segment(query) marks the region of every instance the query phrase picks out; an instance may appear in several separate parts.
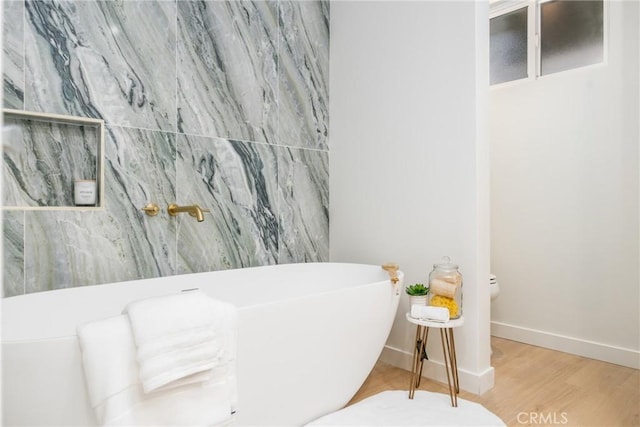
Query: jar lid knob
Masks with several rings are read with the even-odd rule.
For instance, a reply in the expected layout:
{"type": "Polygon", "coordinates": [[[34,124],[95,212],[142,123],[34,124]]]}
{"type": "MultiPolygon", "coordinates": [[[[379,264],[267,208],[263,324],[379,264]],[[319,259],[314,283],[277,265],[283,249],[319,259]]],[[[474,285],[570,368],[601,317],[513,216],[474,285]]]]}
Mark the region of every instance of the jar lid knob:
{"type": "Polygon", "coordinates": [[[436,264],[434,264],[434,268],[448,270],[456,270],[458,269],[458,265],[452,263],[450,257],[448,256],[443,256],[440,262],[436,264]]]}

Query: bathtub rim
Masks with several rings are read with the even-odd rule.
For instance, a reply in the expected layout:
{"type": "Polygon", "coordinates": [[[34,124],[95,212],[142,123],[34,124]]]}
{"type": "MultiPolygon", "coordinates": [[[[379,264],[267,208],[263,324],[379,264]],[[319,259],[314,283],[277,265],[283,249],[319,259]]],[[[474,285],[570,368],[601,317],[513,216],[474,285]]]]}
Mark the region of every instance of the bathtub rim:
{"type": "MultiPolygon", "coordinates": [[[[139,279],[95,285],[57,289],[31,293],[2,298],[0,302],[0,315],[2,322],[0,334],[1,342],[6,343],[59,339],[76,336],[76,329],[78,325],[105,318],[118,314],[129,302],[150,297],[170,294],[175,292],[198,288],[214,298],[219,298],[208,293],[199,286],[186,286],[181,283],[191,279],[202,280],[212,275],[229,275],[233,274],[250,275],[267,270],[287,270],[299,268],[311,269],[320,266],[328,266],[332,268],[351,268],[358,272],[364,271],[368,274],[379,276],[379,280],[369,280],[361,279],[359,283],[349,285],[348,287],[361,287],[378,285],[386,281],[391,286],[398,286],[391,283],[388,273],[382,269],[380,265],[359,263],[339,262],[312,262],[302,263],[278,264],[183,274],[178,275],[139,279]],[[100,293],[109,296],[117,294],[118,302],[109,301],[109,305],[118,305],[118,308],[101,316],[86,311],[86,305],[81,303],[81,299],[89,294],[91,299],[98,299],[100,293]],[[49,304],[60,305],[67,303],[73,303],[72,299],[80,299],[73,307],[73,312],[83,314],[86,319],[74,322],[67,318],[57,322],[50,312],[49,304]],[[41,309],[48,313],[43,320],[41,309]],[[52,332],[51,328],[56,329],[60,328],[62,332],[52,332]]],[[[218,299],[233,303],[239,310],[260,305],[276,304],[283,301],[336,292],[340,292],[346,287],[339,286],[329,289],[325,289],[294,296],[251,304],[241,304],[222,297],[218,299]]],[[[403,283],[404,273],[398,270],[399,284],[403,283]]],[[[231,284],[223,284],[225,288],[231,284]]],[[[66,311],[63,316],[70,315],[66,311]]]]}

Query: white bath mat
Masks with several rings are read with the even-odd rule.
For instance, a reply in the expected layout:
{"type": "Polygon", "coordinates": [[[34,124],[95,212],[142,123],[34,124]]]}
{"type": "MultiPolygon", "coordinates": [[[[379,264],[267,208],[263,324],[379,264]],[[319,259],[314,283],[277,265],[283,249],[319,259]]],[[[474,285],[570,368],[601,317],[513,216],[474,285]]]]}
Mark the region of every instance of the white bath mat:
{"type": "Polygon", "coordinates": [[[408,399],[408,391],[397,390],[383,392],[363,400],[353,405],[322,417],[308,424],[310,426],[505,426],[504,422],[498,417],[479,404],[458,398],[458,407],[452,407],[449,395],[419,390],[415,392],[413,400],[408,399]]]}

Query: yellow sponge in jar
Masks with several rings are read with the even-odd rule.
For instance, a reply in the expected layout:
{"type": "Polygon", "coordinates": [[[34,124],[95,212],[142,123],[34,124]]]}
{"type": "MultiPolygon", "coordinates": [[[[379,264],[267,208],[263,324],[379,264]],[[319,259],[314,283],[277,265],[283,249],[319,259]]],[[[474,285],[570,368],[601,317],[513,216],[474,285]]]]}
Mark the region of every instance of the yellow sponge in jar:
{"type": "Polygon", "coordinates": [[[446,297],[441,295],[434,295],[431,299],[429,303],[430,306],[444,307],[449,310],[450,318],[454,318],[458,316],[459,310],[458,304],[456,302],[453,298],[446,297]]]}

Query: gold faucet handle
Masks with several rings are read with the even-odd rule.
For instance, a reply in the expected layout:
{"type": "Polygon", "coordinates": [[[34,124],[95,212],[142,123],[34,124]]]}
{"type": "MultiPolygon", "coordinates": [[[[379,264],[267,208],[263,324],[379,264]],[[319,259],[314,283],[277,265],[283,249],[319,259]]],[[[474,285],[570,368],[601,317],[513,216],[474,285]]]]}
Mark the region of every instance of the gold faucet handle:
{"type": "Polygon", "coordinates": [[[394,263],[386,263],[382,265],[382,267],[383,269],[389,272],[394,272],[398,270],[399,269],[399,265],[394,263]]]}
{"type": "Polygon", "coordinates": [[[399,269],[399,265],[394,263],[386,263],[382,265],[382,268],[388,272],[392,283],[395,284],[399,281],[399,278],[397,277],[397,273],[399,269]]]}
{"type": "Polygon", "coordinates": [[[150,203],[141,209],[148,215],[151,216],[155,216],[159,214],[160,209],[158,205],[154,203],[150,203]]]}

